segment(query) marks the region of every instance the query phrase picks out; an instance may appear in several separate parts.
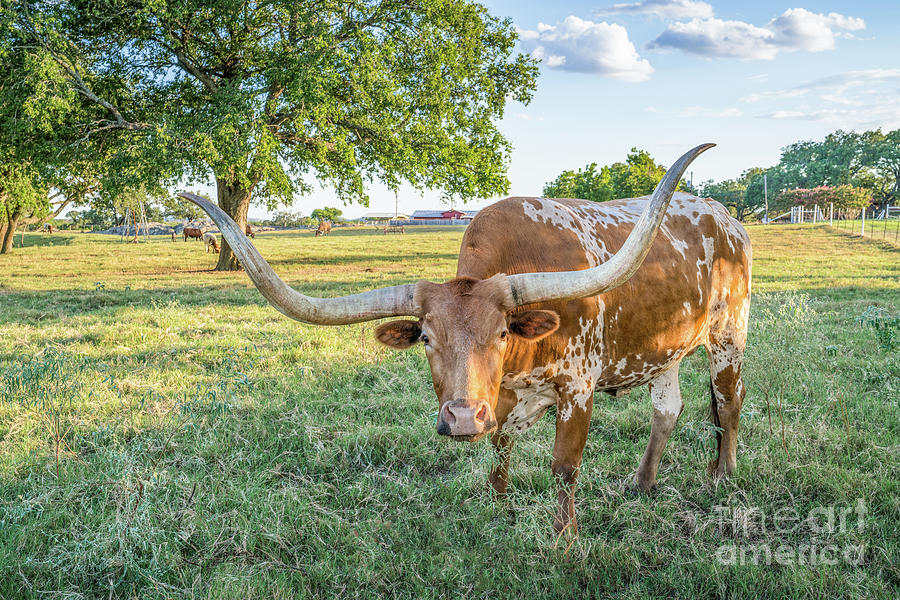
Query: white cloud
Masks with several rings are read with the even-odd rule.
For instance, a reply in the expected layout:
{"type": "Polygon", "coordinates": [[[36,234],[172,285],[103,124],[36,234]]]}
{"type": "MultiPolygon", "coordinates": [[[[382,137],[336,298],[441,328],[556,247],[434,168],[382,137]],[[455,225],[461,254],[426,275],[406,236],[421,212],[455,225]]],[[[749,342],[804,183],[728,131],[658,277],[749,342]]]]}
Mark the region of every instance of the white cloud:
{"type": "Polygon", "coordinates": [[[893,129],[900,127],[900,98],[892,97],[880,97],[873,102],[853,108],[822,108],[808,107],[804,110],[777,110],[769,113],[758,115],[760,118],[778,120],[797,120],[823,122],[828,124],[830,128],[841,129],[865,130],[878,128],[893,129]]]}
{"type": "Polygon", "coordinates": [[[515,117],[523,121],[528,121],[526,122],[535,121],[544,121],[544,117],[540,116],[534,117],[524,112],[515,113],[515,117]]]}
{"type": "Polygon", "coordinates": [[[713,14],[713,7],[705,2],[693,0],[644,0],[639,2],[629,3],[620,3],[598,10],[597,14],[601,16],[619,14],[646,14],[664,19],[712,18],[713,14]]]}
{"type": "Polygon", "coordinates": [[[848,31],[857,31],[866,27],[863,19],[833,13],[825,14],[814,13],[802,8],[787,9],[783,14],[760,27],[742,21],[724,20],[714,18],[698,19],[669,25],[665,31],[647,46],[651,48],[677,49],[700,56],[771,60],[782,50],[801,50],[815,52],[833,49],[836,37],[848,31]]]}
{"type": "Polygon", "coordinates": [[[866,87],[871,92],[873,87],[882,84],[892,84],[900,83],[900,69],[866,69],[846,72],[826,77],[811,80],[789,88],[784,89],[758,93],[742,98],[746,102],[755,102],[768,99],[783,99],[804,96],[813,91],[828,91],[830,98],[842,97],[840,96],[853,88],[866,87]]]}
{"type": "Polygon", "coordinates": [[[831,128],[860,129],[885,128],[892,129],[900,127],[900,97],[897,93],[897,86],[900,82],[900,69],[870,69],[850,71],[808,81],[789,88],[758,93],[742,99],[746,102],[757,102],[767,105],[768,111],[756,116],[763,119],[826,122],[831,128]]]}
{"type": "Polygon", "coordinates": [[[771,59],[777,55],[778,49],[772,42],[775,34],[770,30],[739,21],[729,21],[712,18],[708,19],[694,19],[689,22],[672,24],[659,36],[647,46],[652,49],[659,48],[671,48],[708,57],[771,59]]]}
{"type": "Polygon", "coordinates": [[[733,118],[743,116],[743,112],[737,108],[715,109],[707,107],[697,106],[689,106],[679,109],[661,109],[654,107],[649,107],[645,109],[647,112],[684,118],[733,118]]]}
{"type": "Polygon", "coordinates": [[[555,25],[538,24],[537,31],[517,29],[522,45],[547,67],[577,72],[596,74],[631,82],[648,80],[653,71],[648,61],[639,56],[624,27],[604,22],[596,23],[570,15],[563,21],[555,25]]]}
{"type": "Polygon", "coordinates": [[[814,52],[834,49],[835,28],[849,31],[857,31],[865,28],[865,24],[862,18],[849,17],[835,13],[823,14],[813,13],[802,8],[787,9],[783,14],[770,22],[766,27],[775,33],[774,40],[775,44],[787,49],[805,50],[814,52]]]}

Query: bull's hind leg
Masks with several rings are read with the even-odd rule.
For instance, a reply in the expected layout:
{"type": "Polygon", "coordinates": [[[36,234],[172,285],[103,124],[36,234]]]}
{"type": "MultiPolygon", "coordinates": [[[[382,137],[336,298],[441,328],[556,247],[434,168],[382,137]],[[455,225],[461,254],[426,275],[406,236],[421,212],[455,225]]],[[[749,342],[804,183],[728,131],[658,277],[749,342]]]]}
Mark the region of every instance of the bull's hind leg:
{"type": "Polygon", "coordinates": [[[741,375],[744,350],[744,336],[723,335],[718,337],[711,336],[707,349],[710,361],[711,381],[711,418],[720,430],[717,434],[718,442],[718,458],[710,463],[710,471],[717,479],[731,474],[736,466],[737,441],[741,408],[745,394],[745,390],[741,375]]]}
{"type": "Polygon", "coordinates": [[[649,492],[655,485],[659,463],[663,452],[672,431],[683,409],[683,403],[680,392],[678,377],[679,365],[677,364],[649,383],[653,412],[650,439],[635,476],[633,485],[636,490],[643,492],[649,492]]]}

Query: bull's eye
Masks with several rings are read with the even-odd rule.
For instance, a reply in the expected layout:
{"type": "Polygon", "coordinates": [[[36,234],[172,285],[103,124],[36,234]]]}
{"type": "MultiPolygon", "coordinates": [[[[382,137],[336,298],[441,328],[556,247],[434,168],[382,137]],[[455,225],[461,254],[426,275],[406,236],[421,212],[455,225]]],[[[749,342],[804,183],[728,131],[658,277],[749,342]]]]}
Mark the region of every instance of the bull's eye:
{"type": "Polygon", "coordinates": [[[508,335],[508,331],[507,330],[503,330],[500,335],[500,339],[501,341],[505,341],[507,339],[508,335]]]}
{"type": "Polygon", "coordinates": [[[430,340],[428,336],[423,333],[420,338],[421,340],[425,345],[429,345],[430,344],[430,340]]]}

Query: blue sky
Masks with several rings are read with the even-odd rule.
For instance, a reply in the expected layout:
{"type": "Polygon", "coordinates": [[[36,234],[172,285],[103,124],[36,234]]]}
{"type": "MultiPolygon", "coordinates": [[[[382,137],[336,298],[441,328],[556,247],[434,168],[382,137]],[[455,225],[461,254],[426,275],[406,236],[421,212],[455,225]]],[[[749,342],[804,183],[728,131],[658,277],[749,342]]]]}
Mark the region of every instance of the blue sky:
{"type": "MultiPolygon", "coordinates": [[[[512,102],[500,127],[514,147],[508,174],[511,184],[508,195],[540,195],[543,184],[563,170],[577,168],[591,162],[605,164],[621,160],[633,145],[648,150],[660,163],[669,164],[683,151],[705,141],[720,145],[697,160],[693,168],[694,181],[735,177],[748,167],[774,165],[783,146],[801,139],[820,139],[834,129],[900,128],[900,0],[841,2],[810,0],[735,2],[687,0],[646,0],[549,2],[512,0],[485,0],[492,14],[509,16],[520,30],[520,50],[542,57],[541,73],[533,101],[527,107],[512,102]]],[[[354,205],[343,207],[346,216],[394,209],[394,194],[379,186],[372,186],[370,208],[354,205]]],[[[291,210],[305,214],[322,205],[342,206],[329,189],[316,189],[313,193],[296,199],[291,210]]],[[[438,193],[422,195],[405,187],[399,195],[400,211],[442,207],[438,193]]],[[[501,195],[467,204],[478,209],[500,199],[501,195]]],[[[263,208],[251,207],[251,218],[264,215],[263,208]]]]}

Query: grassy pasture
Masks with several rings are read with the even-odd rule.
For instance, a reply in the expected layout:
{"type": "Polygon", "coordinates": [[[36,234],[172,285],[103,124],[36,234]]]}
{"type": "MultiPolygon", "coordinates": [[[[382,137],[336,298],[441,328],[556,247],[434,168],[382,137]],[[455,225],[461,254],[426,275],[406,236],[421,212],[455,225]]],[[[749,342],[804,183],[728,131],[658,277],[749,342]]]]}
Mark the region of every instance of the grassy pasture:
{"type": "MultiPolygon", "coordinates": [[[[900,250],[817,226],[749,227],[754,246],[754,295],[745,378],[747,389],[736,475],[716,485],[705,476],[714,433],[707,423],[708,371],[702,351],[686,359],[680,376],[686,408],[664,454],[656,494],[637,498],[623,493],[649,436],[650,404],[644,388],[618,399],[598,395],[576,501],[581,530],[578,539],[555,539],[551,525],[556,493],[549,467],[553,437],[552,414],[520,438],[513,454],[510,497],[499,503],[484,486],[493,458],[489,444],[454,444],[438,438],[433,426],[436,408],[422,351],[392,352],[373,343],[372,323],[337,328],[309,327],[288,320],[266,305],[244,275],[210,272],[214,259],[199,242],[123,244],[114,235],[26,234],[24,247],[0,259],[0,598],[49,597],[233,598],[372,597],[898,597],[900,583],[900,335],[890,317],[900,314],[900,250]],[[828,509],[856,508],[862,501],[863,517],[836,531],[821,531],[828,509]],[[788,547],[794,558],[782,561],[727,560],[731,553],[788,547]],[[809,559],[809,546],[838,548],[836,565],[809,559]],[[840,559],[840,550],[863,545],[860,565],[840,559]],[[824,509],[812,523],[798,522],[815,509],[824,509]]],[[[370,229],[341,231],[317,240],[308,232],[262,233],[255,241],[280,275],[307,294],[334,295],[425,278],[451,278],[462,229],[409,229],[405,236],[383,236],[370,229]]]]}

